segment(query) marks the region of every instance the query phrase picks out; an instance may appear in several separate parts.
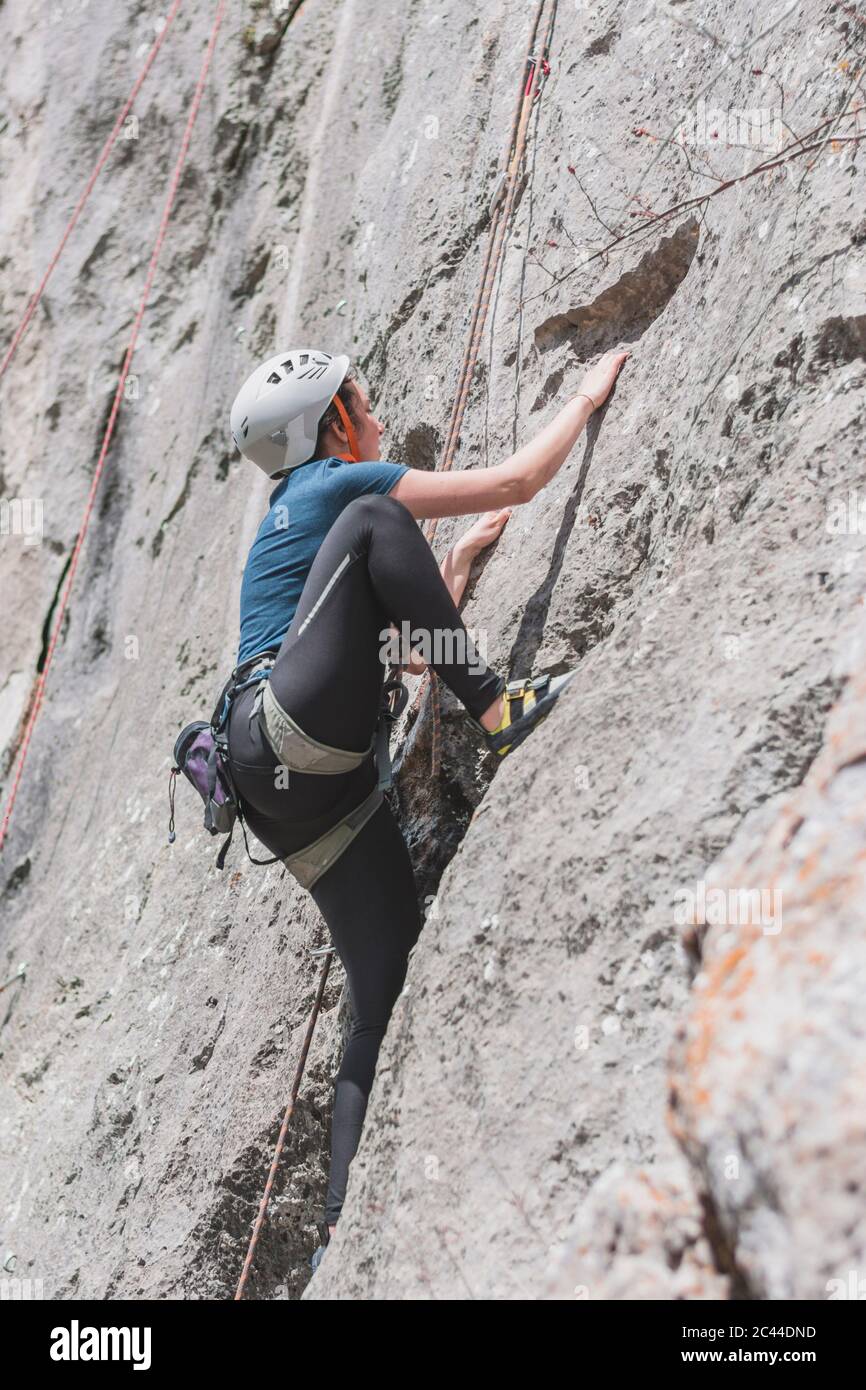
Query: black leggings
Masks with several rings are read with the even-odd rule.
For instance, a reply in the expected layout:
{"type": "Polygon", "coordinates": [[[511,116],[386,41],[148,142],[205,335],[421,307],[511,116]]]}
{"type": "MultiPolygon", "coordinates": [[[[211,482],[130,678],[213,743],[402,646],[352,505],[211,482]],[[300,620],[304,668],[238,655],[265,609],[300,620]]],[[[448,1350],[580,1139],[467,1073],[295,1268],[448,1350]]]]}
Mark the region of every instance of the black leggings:
{"type": "MultiPolygon", "coordinates": [[[[279,703],[307,735],[331,746],[357,751],[368,748],[377,722],[386,670],[380,654],[390,623],[452,638],[431,651],[433,669],[476,719],[504,689],[505,681],[479,660],[425,538],[408,510],[393,497],[369,494],[350,503],[330,528],[310,570],[295,616],[279,651],[269,681],[279,703]]],[[[310,890],[346,971],[353,1022],[337,1078],[333,1114],[330,1177],[325,1216],[330,1225],[337,1221],[345,1195],[349,1166],[358,1146],[382,1038],[405,978],[408,956],[422,925],[412,867],[404,839],[387,803],[383,803],[348,847],[310,890]]],[[[372,753],[351,774],[278,774],[278,761],[252,712],[255,687],[242,693],[232,707],[228,730],[232,768],[249,827],[270,853],[285,856],[308,845],[359,804],[372,789],[377,776],[372,753]]]]}

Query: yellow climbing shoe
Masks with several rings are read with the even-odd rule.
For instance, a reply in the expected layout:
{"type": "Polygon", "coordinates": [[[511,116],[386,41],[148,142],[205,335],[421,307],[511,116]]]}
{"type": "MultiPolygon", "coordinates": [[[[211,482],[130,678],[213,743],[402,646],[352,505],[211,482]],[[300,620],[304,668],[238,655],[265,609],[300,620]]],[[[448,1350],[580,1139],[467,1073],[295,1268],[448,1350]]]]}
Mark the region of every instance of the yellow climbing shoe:
{"type": "Polygon", "coordinates": [[[577,672],[573,671],[562,676],[552,677],[546,674],[535,678],[508,681],[503,692],[503,718],[495,730],[486,730],[476,719],[471,721],[483,735],[488,748],[498,756],[503,757],[522,742],[535,727],[546,717],[559,695],[577,672]]]}

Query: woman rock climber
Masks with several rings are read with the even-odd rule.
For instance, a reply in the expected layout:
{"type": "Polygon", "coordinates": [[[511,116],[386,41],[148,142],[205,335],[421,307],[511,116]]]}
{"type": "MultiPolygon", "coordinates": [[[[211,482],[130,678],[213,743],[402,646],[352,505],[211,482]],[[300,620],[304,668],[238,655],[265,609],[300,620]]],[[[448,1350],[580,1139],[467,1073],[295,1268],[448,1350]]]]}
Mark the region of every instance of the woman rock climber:
{"type": "MultiPolygon", "coordinates": [[[[333,1234],[345,1196],[349,1166],[357,1149],[380,1046],[422,923],[407,845],[378,786],[375,740],[386,676],[383,654],[392,628],[430,635],[431,666],[464,706],[487,746],[503,757],[544,717],[568,677],[509,682],[482,663],[471,645],[457,608],[475,556],[498,537],[514,506],[527,502],[557,474],[594,410],[604,402],[628,353],[611,351],[586,373],[578,391],[536,437],[505,461],[481,470],[427,472],[380,460],[381,425],[362,386],[351,376],[348,357],[299,348],[267,360],[245,382],[232,407],[231,431],[239,450],[277,482],[248,558],[242,580],[238,682],[270,664],[270,676],[238,693],[231,706],[227,736],[232,772],[248,826],[313,895],[346,971],[352,1014],[351,1032],[336,1079],[324,1242],[333,1234]],[[481,515],[448,553],[440,573],[418,519],[481,515]]],[[[419,673],[424,665],[414,658],[407,668],[419,673]]],[[[325,1246],[311,1260],[316,1269],[325,1246]]]]}

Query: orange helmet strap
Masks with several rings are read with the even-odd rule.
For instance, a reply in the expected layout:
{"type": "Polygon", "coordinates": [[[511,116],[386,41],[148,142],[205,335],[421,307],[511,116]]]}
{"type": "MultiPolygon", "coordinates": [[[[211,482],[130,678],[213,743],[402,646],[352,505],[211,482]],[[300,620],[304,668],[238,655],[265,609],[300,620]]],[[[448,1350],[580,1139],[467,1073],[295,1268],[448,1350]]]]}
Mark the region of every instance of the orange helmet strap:
{"type": "Polygon", "coordinates": [[[360,462],[360,452],[357,439],[353,425],[349,415],[338,395],[334,395],[333,400],[345,428],[352,460],[356,462],[360,462]]]}

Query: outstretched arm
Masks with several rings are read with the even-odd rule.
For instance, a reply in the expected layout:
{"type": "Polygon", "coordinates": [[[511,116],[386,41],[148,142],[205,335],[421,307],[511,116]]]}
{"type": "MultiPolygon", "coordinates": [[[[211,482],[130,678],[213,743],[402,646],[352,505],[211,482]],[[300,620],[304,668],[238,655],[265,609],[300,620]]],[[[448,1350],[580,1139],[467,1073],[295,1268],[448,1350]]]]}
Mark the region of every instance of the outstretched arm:
{"type": "Polygon", "coordinates": [[[579,391],[535,437],[504,462],[485,469],[431,473],[410,468],[390,492],[418,519],[473,514],[488,510],[496,510],[527,502],[556,475],[594,410],[600,406],[609,393],[619,371],[629,354],[625,352],[608,352],[584,376],[579,391]]]}

